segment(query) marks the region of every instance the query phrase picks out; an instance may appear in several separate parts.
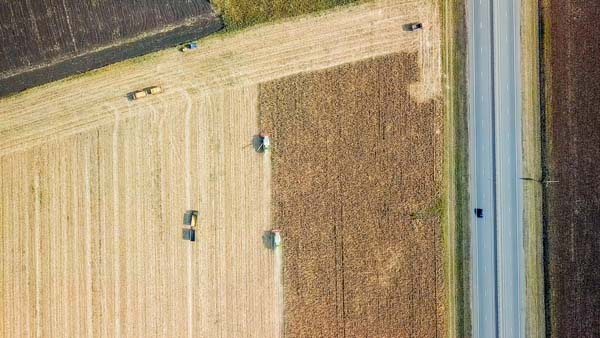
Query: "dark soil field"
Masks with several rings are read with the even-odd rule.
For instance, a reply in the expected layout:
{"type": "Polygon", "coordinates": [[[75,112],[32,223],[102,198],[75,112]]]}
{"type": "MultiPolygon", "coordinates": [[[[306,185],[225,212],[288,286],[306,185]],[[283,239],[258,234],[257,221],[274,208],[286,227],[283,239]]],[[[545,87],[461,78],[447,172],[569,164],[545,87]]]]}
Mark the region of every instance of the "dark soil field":
{"type": "Polygon", "coordinates": [[[211,33],[221,28],[222,24],[206,0],[66,0],[28,1],[24,0],[8,1],[0,1],[0,95],[59,79],[74,73],[82,72],[111,63],[150,52],[211,33]],[[114,46],[97,54],[89,52],[97,49],[114,46]],[[135,38],[139,41],[122,45],[126,40],[135,38]],[[47,64],[55,67],[46,68],[47,64]]]}
{"type": "Polygon", "coordinates": [[[441,99],[418,103],[413,101],[407,86],[420,79],[416,54],[397,54],[317,72],[297,75],[261,85],[259,101],[262,123],[265,129],[273,133],[273,178],[274,222],[283,229],[284,248],[285,337],[446,337],[444,276],[441,219],[443,135],[443,112],[441,99]]]}
{"type": "Polygon", "coordinates": [[[598,261],[600,253],[600,26],[597,21],[600,16],[600,2],[593,0],[576,1],[552,0],[550,16],[551,52],[549,63],[552,74],[551,80],[547,85],[551,99],[547,126],[547,137],[549,145],[548,179],[557,182],[549,184],[546,190],[547,204],[547,223],[548,247],[547,286],[549,293],[550,337],[600,337],[600,265],[598,261]]]}

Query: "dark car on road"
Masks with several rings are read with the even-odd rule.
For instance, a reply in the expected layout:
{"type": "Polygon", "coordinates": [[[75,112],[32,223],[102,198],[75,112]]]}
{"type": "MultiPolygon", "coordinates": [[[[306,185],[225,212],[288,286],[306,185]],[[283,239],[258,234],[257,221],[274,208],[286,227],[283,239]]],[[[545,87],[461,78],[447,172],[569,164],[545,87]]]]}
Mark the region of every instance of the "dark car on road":
{"type": "Polygon", "coordinates": [[[480,208],[475,208],[475,214],[477,218],[483,218],[483,210],[480,208]]]}

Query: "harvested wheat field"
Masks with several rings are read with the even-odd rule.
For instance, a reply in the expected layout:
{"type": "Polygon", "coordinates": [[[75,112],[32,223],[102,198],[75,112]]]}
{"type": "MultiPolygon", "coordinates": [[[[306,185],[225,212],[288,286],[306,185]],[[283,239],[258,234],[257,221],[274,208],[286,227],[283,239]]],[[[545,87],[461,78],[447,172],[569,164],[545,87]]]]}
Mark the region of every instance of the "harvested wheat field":
{"type": "MultiPolygon", "coordinates": [[[[265,244],[264,233],[273,227],[270,156],[255,151],[251,140],[261,129],[259,122],[262,85],[285,76],[316,71],[393,53],[409,56],[414,78],[425,79],[409,87],[412,97],[426,105],[440,92],[439,32],[435,24],[415,35],[402,30],[403,22],[437,20],[437,7],[428,2],[379,1],[314,16],[307,16],[272,25],[263,25],[239,33],[205,39],[199,51],[185,54],[169,50],[0,99],[0,325],[0,337],[141,337],[214,337],[275,338],[283,336],[283,298],[280,277],[280,257],[265,244]],[[195,243],[181,240],[182,214],[189,209],[199,210],[199,223],[195,243]],[[128,102],[126,93],[153,85],[161,85],[163,93],[128,102]]],[[[414,226],[423,226],[421,237],[433,229],[423,225],[435,219],[416,213],[414,226]]]]}
{"type": "Polygon", "coordinates": [[[209,97],[181,97],[180,104],[159,105],[134,117],[116,115],[113,122],[90,131],[0,157],[2,263],[0,337],[266,337],[277,337],[281,321],[277,305],[273,254],[263,246],[263,232],[270,229],[270,207],[257,201],[270,198],[269,163],[249,145],[257,127],[256,88],[222,90],[209,97]],[[196,208],[200,215],[196,243],[181,240],[183,212],[196,208]]]}
{"type": "Polygon", "coordinates": [[[285,240],[284,253],[285,337],[445,337],[445,299],[441,215],[443,113],[440,99],[416,102],[409,92],[409,84],[419,81],[418,53],[401,53],[312,73],[296,75],[260,86],[260,106],[263,125],[274,134],[273,171],[274,220],[283,230],[285,240]]]}
{"type": "Polygon", "coordinates": [[[547,312],[549,337],[600,337],[600,266],[597,261],[600,254],[600,189],[597,181],[600,176],[600,116],[597,103],[600,98],[600,27],[597,22],[600,15],[600,3],[594,0],[578,1],[551,1],[550,9],[545,13],[549,16],[550,52],[548,58],[547,88],[548,92],[547,140],[549,144],[547,156],[548,173],[547,180],[554,181],[546,186],[546,220],[547,242],[546,252],[547,312]]]}
{"type": "Polygon", "coordinates": [[[142,62],[125,62],[116,64],[85,75],[27,91],[16,96],[0,99],[0,153],[25,148],[44,142],[49,138],[59,138],[112,122],[115,112],[135,115],[147,107],[178,100],[183,91],[191,95],[206,94],[224,87],[243,87],[298,73],[322,69],[375,56],[397,52],[419,50],[425,88],[417,92],[429,97],[441,93],[440,35],[437,8],[434,3],[385,0],[347,8],[316,17],[303,17],[279,24],[252,28],[241,33],[228,36],[214,36],[202,41],[203,48],[194,53],[184,54],[175,50],[166,50],[149,56],[142,62]],[[155,84],[163,85],[164,95],[138,102],[127,102],[126,93],[155,84]],[[429,23],[430,27],[417,34],[403,32],[402,23],[418,21],[429,23]]]}

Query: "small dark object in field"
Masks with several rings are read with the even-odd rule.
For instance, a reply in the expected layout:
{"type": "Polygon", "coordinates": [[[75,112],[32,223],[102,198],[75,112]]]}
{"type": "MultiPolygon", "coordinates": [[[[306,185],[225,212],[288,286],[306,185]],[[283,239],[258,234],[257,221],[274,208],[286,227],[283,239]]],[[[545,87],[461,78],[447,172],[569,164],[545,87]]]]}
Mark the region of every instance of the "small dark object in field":
{"type": "Polygon", "coordinates": [[[182,52],[184,52],[196,49],[198,48],[198,46],[197,42],[191,42],[183,45],[179,50],[182,52]]]}
{"type": "Polygon", "coordinates": [[[193,229],[183,229],[182,233],[182,237],[184,240],[188,240],[194,242],[195,240],[195,230],[193,229]]]}
{"type": "Polygon", "coordinates": [[[406,31],[412,31],[421,30],[422,28],[422,23],[410,23],[404,25],[403,28],[406,31]]]}
{"type": "Polygon", "coordinates": [[[195,226],[196,224],[196,220],[198,215],[198,211],[196,210],[187,210],[184,215],[184,219],[183,224],[186,225],[195,226]]]}
{"type": "Polygon", "coordinates": [[[265,132],[261,132],[260,134],[256,135],[254,135],[252,140],[252,144],[256,152],[263,153],[271,150],[270,136],[269,134],[265,132]]]}

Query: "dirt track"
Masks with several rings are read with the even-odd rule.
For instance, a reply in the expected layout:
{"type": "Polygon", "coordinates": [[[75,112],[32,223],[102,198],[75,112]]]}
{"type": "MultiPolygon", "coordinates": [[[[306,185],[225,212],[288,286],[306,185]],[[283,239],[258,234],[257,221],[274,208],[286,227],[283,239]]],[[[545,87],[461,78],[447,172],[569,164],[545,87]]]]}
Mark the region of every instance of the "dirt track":
{"type": "Polygon", "coordinates": [[[549,183],[546,189],[547,198],[548,272],[550,311],[550,333],[552,337],[600,337],[600,266],[597,261],[600,254],[600,192],[598,181],[600,174],[600,115],[597,110],[600,97],[600,44],[599,40],[600,28],[597,21],[600,16],[600,3],[594,0],[580,1],[553,1],[549,13],[551,48],[550,61],[551,78],[547,78],[550,101],[547,120],[548,124],[549,168],[547,180],[556,182],[549,183]]]}
{"type": "Polygon", "coordinates": [[[263,125],[274,134],[274,220],[284,231],[284,273],[286,337],[445,337],[445,298],[441,221],[440,216],[443,112],[441,101],[435,99],[420,104],[411,97],[408,84],[419,80],[418,55],[403,53],[314,73],[298,75],[261,85],[260,103],[263,125]]]}

